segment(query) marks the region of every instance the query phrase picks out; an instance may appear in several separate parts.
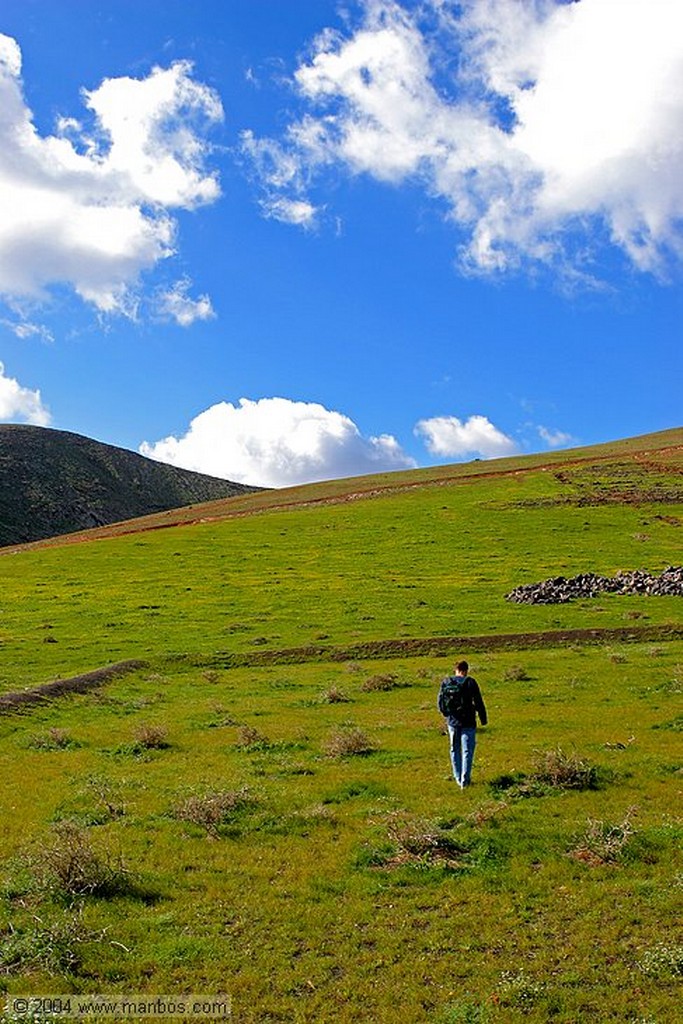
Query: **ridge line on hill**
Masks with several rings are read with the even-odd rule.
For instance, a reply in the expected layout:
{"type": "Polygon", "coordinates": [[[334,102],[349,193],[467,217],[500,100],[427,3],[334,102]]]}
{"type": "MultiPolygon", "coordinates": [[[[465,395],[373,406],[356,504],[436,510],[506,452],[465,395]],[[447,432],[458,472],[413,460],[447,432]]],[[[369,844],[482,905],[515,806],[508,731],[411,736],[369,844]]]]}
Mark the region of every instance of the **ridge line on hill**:
{"type": "MultiPolygon", "coordinates": [[[[143,517],[26,543],[0,547],[0,555],[11,554],[26,550],[67,545],[186,526],[217,522],[267,513],[338,504],[405,492],[421,488],[473,483],[482,480],[565,468],[587,462],[592,464],[622,458],[640,461],[653,453],[644,450],[639,451],[567,458],[546,461],[538,464],[461,473],[417,481],[389,482],[374,485],[366,490],[358,488],[326,496],[285,500],[278,503],[249,509],[229,508],[219,514],[198,514],[191,517],[162,522],[144,522],[159,515],[176,516],[184,509],[173,509],[147,517],[143,517]]],[[[673,444],[655,450],[659,455],[682,449],[680,444],[673,444]]],[[[183,506],[188,510],[216,504],[212,501],[195,506],[183,506]]],[[[236,503],[241,498],[226,498],[226,502],[236,503]]],[[[266,495],[277,492],[265,491],[266,495]]]]}

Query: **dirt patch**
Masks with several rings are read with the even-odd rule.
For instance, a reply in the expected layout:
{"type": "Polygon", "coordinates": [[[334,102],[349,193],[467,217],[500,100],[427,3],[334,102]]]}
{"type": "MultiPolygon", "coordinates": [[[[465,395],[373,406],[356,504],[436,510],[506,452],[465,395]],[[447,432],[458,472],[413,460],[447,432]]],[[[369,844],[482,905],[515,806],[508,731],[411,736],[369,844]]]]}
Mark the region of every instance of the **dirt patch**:
{"type": "Polygon", "coordinates": [[[139,660],[127,660],[103,667],[81,675],[58,680],[29,689],[0,695],[0,714],[11,712],[26,706],[45,702],[62,695],[74,693],[83,693],[101,686],[115,678],[146,667],[146,662],[139,660]]]}
{"type": "Polygon", "coordinates": [[[457,637],[453,636],[371,641],[346,647],[329,647],[321,645],[310,645],[305,647],[244,653],[228,653],[211,657],[206,663],[215,668],[252,667],[310,662],[339,662],[429,656],[442,656],[465,652],[481,652],[564,646],[572,644],[594,644],[636,642],[663,642],[683,639],[683,628],[668,626],[632,626],[616,628],[555,630],[533,633],[499,634],[457,637]]]}

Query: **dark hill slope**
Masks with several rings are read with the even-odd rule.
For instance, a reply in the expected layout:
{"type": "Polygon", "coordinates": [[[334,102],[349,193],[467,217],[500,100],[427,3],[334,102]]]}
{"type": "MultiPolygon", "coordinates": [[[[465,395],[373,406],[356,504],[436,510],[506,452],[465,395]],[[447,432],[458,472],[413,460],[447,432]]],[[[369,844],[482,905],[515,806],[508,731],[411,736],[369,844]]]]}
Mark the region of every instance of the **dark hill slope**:
{"type": "Polygon", "coordinates": [[[108,524],[165,510],[252,492],[258,489],[155,462],[130,451],[107,445],[73,433],[25,425],[0,424],[0,546],[22,543],[108,524]]]}

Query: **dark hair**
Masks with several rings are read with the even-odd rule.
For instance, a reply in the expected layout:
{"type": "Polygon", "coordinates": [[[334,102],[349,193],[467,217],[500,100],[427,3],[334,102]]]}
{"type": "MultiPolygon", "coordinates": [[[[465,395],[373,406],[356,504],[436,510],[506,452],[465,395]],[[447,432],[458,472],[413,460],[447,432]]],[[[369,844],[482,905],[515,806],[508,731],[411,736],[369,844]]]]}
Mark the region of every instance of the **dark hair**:
{"type": "Polygon", "coordinates": [[[456,670],[461,673],[467,674],[469,667],[468,662],[463,660],[458,662],[456,666],[456,670]]]}

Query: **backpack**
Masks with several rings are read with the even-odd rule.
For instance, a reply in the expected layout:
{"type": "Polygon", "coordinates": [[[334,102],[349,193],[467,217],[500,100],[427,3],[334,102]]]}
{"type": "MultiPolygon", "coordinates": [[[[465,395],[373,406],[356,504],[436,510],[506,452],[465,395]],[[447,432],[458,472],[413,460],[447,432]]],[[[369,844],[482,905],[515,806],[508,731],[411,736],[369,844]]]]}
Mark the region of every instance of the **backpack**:
{"type": "Polygon", "coordinates": [[[439,696],[439,710],[446,717],[459,718],[469,704],[466,683],[469,677],[450,676],[443,680],[439,696]]]}

